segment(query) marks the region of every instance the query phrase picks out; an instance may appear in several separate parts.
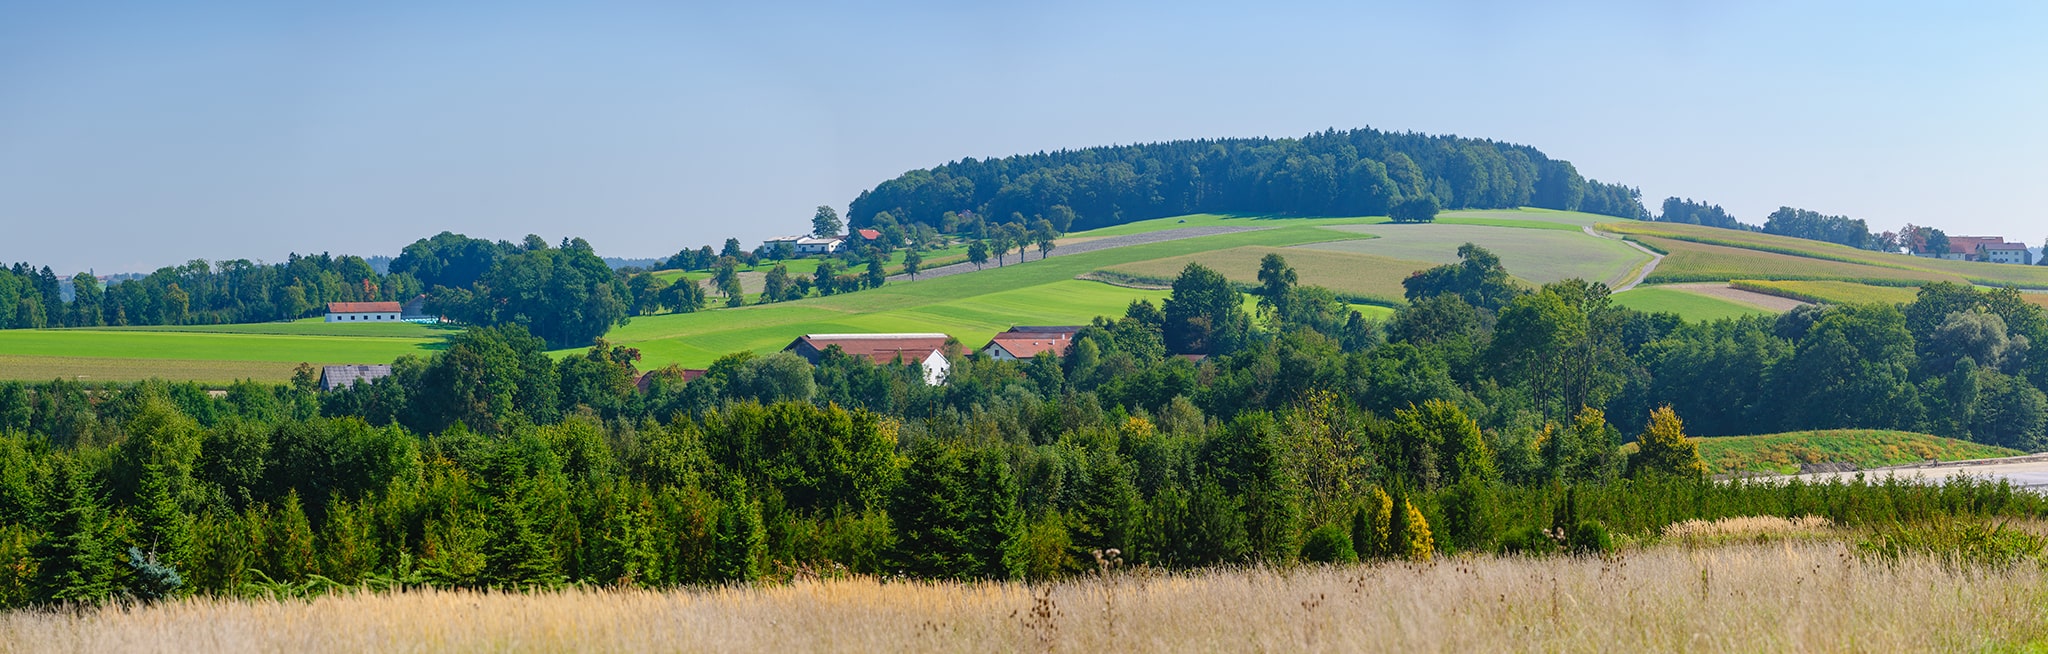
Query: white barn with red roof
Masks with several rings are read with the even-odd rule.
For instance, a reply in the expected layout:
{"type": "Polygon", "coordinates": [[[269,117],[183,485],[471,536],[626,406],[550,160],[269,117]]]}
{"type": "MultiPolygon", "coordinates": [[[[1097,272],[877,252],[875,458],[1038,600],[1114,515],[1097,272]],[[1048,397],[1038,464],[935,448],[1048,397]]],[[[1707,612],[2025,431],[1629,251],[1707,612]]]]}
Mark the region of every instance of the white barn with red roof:
{"type": "Polygon", "coordinates": [[[403,308],[400,302],[333,302],[328,304],[325,322],[398,322],[402,319],[403,308]]]}

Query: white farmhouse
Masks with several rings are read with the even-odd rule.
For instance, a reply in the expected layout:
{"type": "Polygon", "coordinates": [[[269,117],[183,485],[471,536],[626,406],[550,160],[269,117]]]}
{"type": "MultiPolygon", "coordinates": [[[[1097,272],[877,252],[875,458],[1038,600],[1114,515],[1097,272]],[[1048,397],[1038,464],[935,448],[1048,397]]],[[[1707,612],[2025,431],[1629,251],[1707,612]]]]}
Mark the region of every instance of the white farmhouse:
{"type": "Polygon", "coordinates": [[[404,310],[399,302],[334,302],[329,304],[324,322],[400,322],[404,310]]]}

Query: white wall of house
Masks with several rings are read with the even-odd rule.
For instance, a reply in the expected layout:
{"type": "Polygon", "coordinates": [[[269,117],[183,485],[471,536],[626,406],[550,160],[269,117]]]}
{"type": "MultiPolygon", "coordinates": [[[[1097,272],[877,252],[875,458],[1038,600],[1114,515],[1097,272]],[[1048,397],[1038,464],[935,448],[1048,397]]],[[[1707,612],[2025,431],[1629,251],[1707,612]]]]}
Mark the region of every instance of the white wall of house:
{"type": "Polygon", "coordinates": [[[920,363],[925,375],[925,380],[928,385],[937,386],[944,384],[950,371],[951,365],[949,360],[940,351],[934,350],[920,363]]]}
{"type": "Polygon", "coordinates": [[[330,313],[325,315],[325,322],[396,322],[400,320],[400,312],[366,312],[364,313],[330,313]]]}

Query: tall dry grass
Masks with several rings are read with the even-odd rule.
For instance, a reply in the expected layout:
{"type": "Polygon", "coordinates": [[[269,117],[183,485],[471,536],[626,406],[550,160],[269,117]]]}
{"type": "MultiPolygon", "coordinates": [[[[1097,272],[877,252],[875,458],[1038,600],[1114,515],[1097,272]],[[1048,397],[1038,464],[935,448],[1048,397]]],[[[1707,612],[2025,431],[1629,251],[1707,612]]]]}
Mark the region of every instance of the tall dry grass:
{"type": "Polygon", "coordinates": [[[197,599],[133,610],[109,608],[75,614],[19,613],[0,616],[0,649],[19,651],[355,652],[360,651],[713,651],[786,653],[820,651],[1735,651],[1974,651],[2044,639],[2043,596],[2048,580],[2038,565],[1975,573],[1924,561],[1870,562],[1835,542],[1785,541],[1704,549],[1663,546],[1606,559],[1453,558],[1434,565],[1388,565],[1123,576],[1050,585],[906,583],[861,579],[689,592],[577,591],[530,595],[453,592],[332,596],[312,601],[262,602],[197,599]]]}

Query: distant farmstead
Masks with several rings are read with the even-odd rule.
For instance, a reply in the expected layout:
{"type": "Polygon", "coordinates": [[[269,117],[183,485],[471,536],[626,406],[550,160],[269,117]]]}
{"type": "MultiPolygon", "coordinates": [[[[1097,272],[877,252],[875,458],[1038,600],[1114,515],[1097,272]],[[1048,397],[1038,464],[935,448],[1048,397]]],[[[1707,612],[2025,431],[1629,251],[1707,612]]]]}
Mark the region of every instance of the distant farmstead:
{"type": "Polygon", "coordinates": [[[1013,326],[1010,330],[996,335],[981,351],[986,356],[994,360],[1009,361],[1030,359],[1041,353],[1049,352],[1054,356],[1065,356],[1081,326],[1013,326]]]}
{"type": "Polygon", "coordinates": [[[359,382],[366,383],[389,376],[393,370],[390,364],[361,364],[357,365],[329,365],[323,367],[319,384],[322,391],[332,391],[349,387],[359,382]]]}
{"type": "Polygon", "coordinates": [[[404,309],[399,302],[329,302],[325,322],[397,322],[401,320],[404,309]]]}
{"type": "Polygon", "coordinates": [[[878,364],[915,363],[921,367],[927,384],[936,386],[944,383],[951,367],[947,352],[949,336],[942,333],[868,333],[864,334],[808,334],[797,339],[783,350],[794,353],[815,365],[820,362],[827,351],[836,346],[846,355],[864,357],[878,364]]]}

